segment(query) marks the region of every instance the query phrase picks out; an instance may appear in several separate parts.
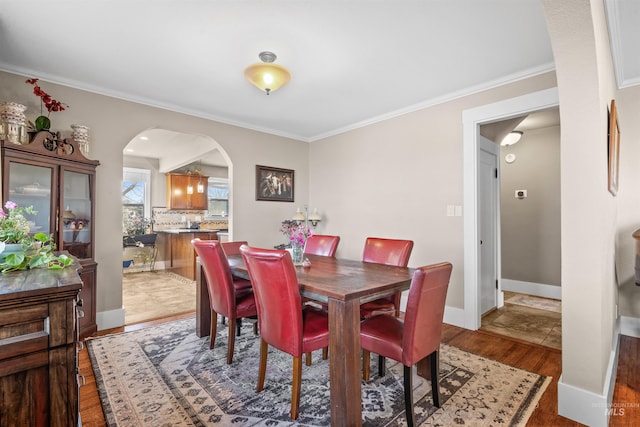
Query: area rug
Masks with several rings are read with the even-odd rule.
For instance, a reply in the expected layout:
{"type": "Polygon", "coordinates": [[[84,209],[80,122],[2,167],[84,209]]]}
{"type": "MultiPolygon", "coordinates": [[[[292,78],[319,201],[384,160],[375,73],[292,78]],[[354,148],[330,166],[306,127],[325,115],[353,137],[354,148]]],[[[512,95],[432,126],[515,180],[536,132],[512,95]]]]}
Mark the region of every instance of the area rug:
{"type": "Polygon", "coordinates": [[[152,271],[127,273],[123,274],[123,304],[125,311],[125,321],[127,325],[191,311],[195,311],[196,301],[196,286],[195,282],[174,273],[158,270],[152,271]]]}
{"type": "Polygon", "coordinates": [[[562,304],[560,300],[540,297],[525,294],[506,292],[504,294],[506,303],[521,305],[542,310],[551,311],[557,313],[561,313],[562,304]]]}
{"type": "MultiPolygon", "coordinates": [[[[253,334],[252,325],[243,325],[241,335],[237,338],[232,366],[226,364],[226,328],[220,326],[214,350],[210,350],[208,337],[198,338],[195,334],[195,319],[189,318],[139,330],[96,338],[87,341],[90,356],[107,424],[113,426],[331,426],[329,391],[329,360],[321,360],[321,351],[315,352],[312,366],[304,365],[299,418],[296,423],[289,420],[292,358],[286,354],[271,348],[268,358],[265,388],[260,394],[255,391],[258,371],[259,338],[253,334]]],[[[417,426],[483,425],[524,426],[551,379],[512,367],[443,344],[441,348],[441,391],[443,404],[440,410],[432,405],[430,382],[414,375],[414,398],[417,426]]],[[[372,357],[371,381],[362,383],[363,426],[405,426],[402,365],[387,360],[387,374],[383,379],[377,376],[377,357],[372,357]]]]}

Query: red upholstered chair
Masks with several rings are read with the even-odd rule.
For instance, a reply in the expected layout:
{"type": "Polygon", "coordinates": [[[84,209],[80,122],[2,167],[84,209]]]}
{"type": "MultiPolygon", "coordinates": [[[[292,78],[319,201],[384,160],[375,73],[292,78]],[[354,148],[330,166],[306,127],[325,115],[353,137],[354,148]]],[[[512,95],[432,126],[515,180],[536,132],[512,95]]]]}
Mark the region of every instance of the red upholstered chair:
{"type": "Polygon", "coordinates": [[[439,374],[439,351],[446,296],[452,267],[449,262],[418,268],[413,275],[404,320],[392,315],[377,315],[364,320],[361,324],[361,345],[363,349],[363,378],[368,382],[370,370],[369,361],[371,351],[379,355],[379,375],[384,377],[386,356],[404,365],[404,385],[406,414],[408,426],[413,426],[414,420],[412,390],[412,366],[426,357],[430,357],[430,366],[433,402],[436,407],[440,407],[440,401],[438,380],[439,374]]]}
{"type": "Polygon", "coordinates": [[[291,257],[287,251],[254,248],[242,245],[241,250],[251,279],[256,301],[261,341],[260,361],[257,391],[263,391],[265,381],[268,346],[270,345],[293,356],[292,393],[290,418],[298,419],[302,370],[302,354],[328,346],[328,321],[327,314],[317,309],[307,306],[303,306],[295,269],[291,257]]]}
{"type": "Polygon", "coordinates": [[[228,336],[227,365],[232,363],[235,340],[235,333],[237,319],[256,316],[257,312],[256,305],[252,289],[236,291],[234,285],[234,280],[228,262],[220,244],[217,240],[203,241],[195,238],[192,243],[199,257],[207,282],[210,300],[211,316],[210,341],[210,348],[214,347],[217,329],[217,313],[228,318],[228,336]]]}
{"type": "MultiPolygon", "coordinates": [[[[413,246],[413,241],[409,240],[390,239],[369,237],[366,239],[362,261],[397,266],[406,267],[410,257],[413,246]]],[[[365,319],[377,314],[394,314],[399,317],[400,309],[400,303],[401,293],[399,292],[391,296],[378,299],[361,305],[361,318],[365,319]]]]}
{"type": "MultiPolygon", "coordinates": [[[[235,255],[240,255],[240,247],[245,244],[247,244],[247,241],[232,241],[228,242],[222,242],[220,243],[222,247],[223,251],[226,256],[235,255]]],[[[252,292],[251,281],[243,279],[234,277],[233,280],[233,284],[237,295],[248,292],[252,292]]],[[[237,319],[236,328],[237,330],[236,335],[239,336],[241,335],[241,327],[242,323],[241,319],[237,319]]],[[[225,325],[225,316],[222,316],[222,324],[225,325]]],[[[257,327],[258,326],[254,327],[254,332],[257,332],[257,327]]]]}
{"type": "Polygon", "coordinates": [[[323,256],[335,257],[336,250],[340,240],[340,236],[322,235],[313,235],[307,238],[304,250],[304,254],[311,254],[323,256]]]}

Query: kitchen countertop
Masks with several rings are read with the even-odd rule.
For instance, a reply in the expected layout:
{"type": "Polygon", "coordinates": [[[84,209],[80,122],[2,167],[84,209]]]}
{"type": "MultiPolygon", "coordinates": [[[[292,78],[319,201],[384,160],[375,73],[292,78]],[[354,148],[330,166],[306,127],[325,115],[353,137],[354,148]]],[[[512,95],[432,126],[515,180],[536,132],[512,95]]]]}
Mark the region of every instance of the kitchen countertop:
{"type": "Polygon", "coordinates": [[[192,229],[185,228],[181,229],[157,230],[153,232],[158,233],[179,234],[192,233],[205,233],[222,232],[222,231],[226,232],[228,230],[216,229],[192,229]]]}

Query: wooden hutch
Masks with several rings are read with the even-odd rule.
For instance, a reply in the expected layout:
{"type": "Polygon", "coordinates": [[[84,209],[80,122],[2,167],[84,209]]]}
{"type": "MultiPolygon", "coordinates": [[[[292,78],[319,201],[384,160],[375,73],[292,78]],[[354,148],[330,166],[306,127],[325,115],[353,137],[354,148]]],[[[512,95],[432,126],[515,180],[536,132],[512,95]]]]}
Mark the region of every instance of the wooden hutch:
{"type": "Polygon", "coordinates": [[[72,138],[62,139],[59,135],[44,130],[34,135],[29,144],[20,145],[1,140],[2,170],[2,205],[11,200],[21,207],[33,206],[38,214],[29,217],[31,232],[40,232],[53,235],[58,250],[67,251],[78,259],[82,268],[80,275],[83,285],[77,302],[79,318],[78,327],[79,337],[83,339],[96,333],[96,292],[97,264],[94,259],[95,235],[95,180],[98,161],[87,159],[80,151],[77,144],[72,138]]]}

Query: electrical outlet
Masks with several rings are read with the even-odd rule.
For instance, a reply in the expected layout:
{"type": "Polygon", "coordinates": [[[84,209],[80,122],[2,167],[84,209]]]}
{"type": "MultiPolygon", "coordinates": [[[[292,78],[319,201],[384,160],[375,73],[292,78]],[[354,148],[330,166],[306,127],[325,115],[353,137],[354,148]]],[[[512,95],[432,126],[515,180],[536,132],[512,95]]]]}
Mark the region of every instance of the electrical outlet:
{"type": "Polygon", "coordinates": [[[519,199],[523,199],[527,197],[527,190],[515,190],[515,198],[519,199]]]}

